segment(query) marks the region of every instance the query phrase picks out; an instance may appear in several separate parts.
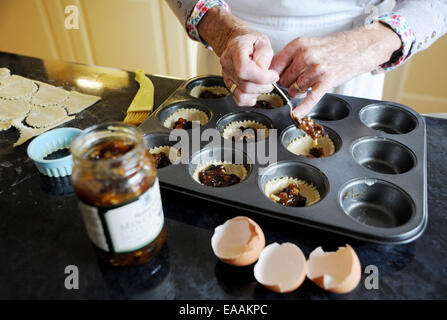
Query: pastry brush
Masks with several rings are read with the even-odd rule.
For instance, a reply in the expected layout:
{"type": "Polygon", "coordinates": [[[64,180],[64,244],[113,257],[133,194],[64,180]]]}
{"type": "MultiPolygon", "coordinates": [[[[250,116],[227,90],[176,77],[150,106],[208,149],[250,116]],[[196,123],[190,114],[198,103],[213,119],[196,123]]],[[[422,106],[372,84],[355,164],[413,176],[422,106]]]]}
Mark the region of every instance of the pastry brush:
{"type": "Polygon", "coordinates": [[[130,105],[127,112],[124,122],[132,124],[137,126],[146,120],[153,110],[154,100],[154,87],[150,79],[146,76],[142,69],[136,71],[135,75],[135,79],[139,84],[140,87],[130,105]]]}

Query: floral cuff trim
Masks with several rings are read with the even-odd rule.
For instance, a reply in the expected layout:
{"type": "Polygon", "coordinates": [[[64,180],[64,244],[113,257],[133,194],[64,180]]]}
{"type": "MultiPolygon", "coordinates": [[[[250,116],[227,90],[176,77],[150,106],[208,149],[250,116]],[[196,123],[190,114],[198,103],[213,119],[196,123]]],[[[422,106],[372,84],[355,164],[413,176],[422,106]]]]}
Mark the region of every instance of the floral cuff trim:
{"type": "Polygon", "coordinates": [[[205,46],[209,47],[210,46],[200,37],[197,26],[198,27],[199,23],[208,10],[215,6],[218,6],[223,8],[229,12],[231,12],[229,6],[225,1],[221,0],[199,0],[196,4],[186,22],[186,26],[189,37],[194,40],[202,42],[205,46]]]}
{"type": "Polygon", "coordinates": [[[381,71],[389,71],[395,68],[404,62],[411,54],[411,48],[415,41],[415,36],[408,23],[402,15],[392,12],[390,12],[377,17],[372,20],[371,23],[377,21],[386,24],[397,33],[401,40],[402,44],[401,50],[399,51],[397,55],[393,55],[390,61],[381,65],[379,68],[378,73],[381,71]]]}

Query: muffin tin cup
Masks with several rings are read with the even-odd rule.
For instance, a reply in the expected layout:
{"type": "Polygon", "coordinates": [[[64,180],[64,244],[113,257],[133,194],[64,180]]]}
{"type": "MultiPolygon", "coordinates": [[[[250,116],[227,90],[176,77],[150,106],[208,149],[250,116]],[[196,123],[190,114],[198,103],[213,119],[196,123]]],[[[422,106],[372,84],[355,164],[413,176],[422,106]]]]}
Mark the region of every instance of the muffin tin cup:
{"type": "MultiPolygon", "coordinates": [[[[301,130],[297,130],[295,125],[292,125],[283,130],[281,134],[281,142],[283,147],[287,149],[287,147],[291,142],[297,138],[304,136],[305,136],[305,132],[301,130]]],[[[339,151],[342,145],[342,141],[338,134],[333,130],[328,128],[329,127],[324,127],[324,131],[329,137],[332,141],[335,149],[334,154],[339,151]]],[[[293,154],[291,151],[291,154],[297,157],[305,157],[305,156],[293,154]]],[[[329,157],[332,156],[331,154],[329,157]]]]}
{"type": "MultiPolygon", "coordinates": [[[[272,121],[266,116],[260,113],[253,111],[241,111],[237,112],[231,113],[222,117],[217,121],[216,125],[216,129],[223,135],[224,130],[230,123],[242,121],[254,121],[263,125],[269,130],[274,128],[272,121]]],[[[256,141],[261,141],[261,139],[257,139],[256,141]]],[[[268,139],[268,135],[264,138],[268,139]]],[[[253,141],[248,141],[249,143],[253,141]]]]}
{"type": "Polygon", "coordinates": [[[410,170],[415,166],[416,158],[412,151],[403,145],[393,140],[381,137],[368,137],[360,139],[353,144],[352,151],[353,158],[361,165],[375,172],[386,174],[399,174],[404,173],[410,170]]]}
{"type": "MultiPolygon", "coordinates": [[[[163,132],[169,134],[171,130],[160,125],[160,117],[168,113],[170,107],[179,105],[200,106],[209,110],[211,117],[209,122],[199,128],[199,134],[207,133],[207,129],[220,129],[223,123],[235,115],[243,113],[248,118],[267,119],[272,126],[267,139],[251,143],[235,143],[222,137],[219,130],[213,131],[216,138],[212,141],[194,141],[192,129],[183,131],[186,142],[191,147],[195,143],[197,149],[191,148],[185,157],[188,162],[212,148],[223,148],[230,150],[229,154],[244,154],[250,169],[249,175],[241,183],[225,188],[205,187],[191,177],[192,163],[186,163],[168,166],[157,173],[162,187],[281,220],[305,225],[367,241],[390,244],[406,243],[415,239],[423,233],[427,223],[427,206],[426,141],[425,124],[423,118],[410,108],[399,104],[331,94],[327,94],[312,113],[317,116],[334,143],[336,151],[333,155],[323,158],[308,158],[295,155],[287,150],[284,143],[300,132],[294,132],[288,106],[272,109],[254,109],[236,106],[231,95],[216,99],[200,99],[189,96],[188,91],[192,84],[208,80],[223,81],[216,76],[202,76],[185,81],[151,116],[140,128],[148,134],[163,132]],[[279,175],[293,173],[295,177],[313,184],[320,192],[320,201],[308,207],[291,208],[282,206],[270,200],[262,191],[262,185],[273,172],[279,175]],[[269,163],[262,162],[249,152],[252,146],[261,147],[268,151],[276,147],[276,158],[269,163]],[[356,208],[355,199],[343,198],[344,194],[352,189],[361,190],[363,194],[356,208]],[[368,218],[363,223],[357,210],[366,209],[368,218]],[[375,123],[384,123],[385,127],[398,129],[381,131],[375,123]],[[390,170],[377,170],[381,163],[390,170]],[[372,110],[376,110],[380,115],[375,116],[372,110]],[[374,202],[375,197],[381,200],[374,202]]],[[[300,100],[293,99],[293,104],[298,104],[300,100]]]]}

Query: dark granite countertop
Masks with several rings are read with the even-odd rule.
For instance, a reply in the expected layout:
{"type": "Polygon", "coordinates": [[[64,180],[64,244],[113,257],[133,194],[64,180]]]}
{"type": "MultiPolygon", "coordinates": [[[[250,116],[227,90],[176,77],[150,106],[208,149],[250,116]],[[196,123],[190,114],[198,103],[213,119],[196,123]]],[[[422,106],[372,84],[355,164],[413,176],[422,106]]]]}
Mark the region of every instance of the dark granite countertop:
{"type": "MultiPolygon", "coordinates": [[[[447,299],[447,219],[446,215],[447,169],[445,158],[447,151],[447,120],[427,117],[428,169],[428,205],[429,221],[425,233],[416,241],[401,245],[382,245],[367,243],[321,231],[277,221],[206,201],[162,189],[162,195],[167,235],[167,241],[160,254],[152,261],[142,266],[128,269],[116,269],[104,266],[98,262],[86,232],[68,179],[51,179],[40,175],[26,153],[28,143],[13,149],[12,144],[19,136],[15,129],[0,133],[0,299],[261,299],[447,299]],[[376,265],[380,272],[379,290],[367,290],[364,285],[365,272],[359,286],[348,295],[338,295],[325,292],[308,280],[295,292],[284,295],[272,293],[255,282],[252,267],[236,268],[220,263],[212,252],[210,241],[214,228],[235,215],[246,215],[255,219],[264,230],[268,242],[293,242],[301,248],[306,256],[318,246],[331,250],[347,243],[351,244],[357,252],[363,268],[368,265],[376,265]],[[79,290],[67,290],[64,286],[66,265],[76,265],[79,270],[79,290]]],[[[133,73],[115,69],[35,59],[0,52],[0,67],[7,67],[14,73],[69,89],[102,96],[102,101],[78,115],[76,119],[64,125],[83,129],[99,122],[123,119],[127,108],[138,88],[133,73]]],[[[180,84],[181,80],[152,76],[155,87],[155,105],[159,105],[180,84]]]]}

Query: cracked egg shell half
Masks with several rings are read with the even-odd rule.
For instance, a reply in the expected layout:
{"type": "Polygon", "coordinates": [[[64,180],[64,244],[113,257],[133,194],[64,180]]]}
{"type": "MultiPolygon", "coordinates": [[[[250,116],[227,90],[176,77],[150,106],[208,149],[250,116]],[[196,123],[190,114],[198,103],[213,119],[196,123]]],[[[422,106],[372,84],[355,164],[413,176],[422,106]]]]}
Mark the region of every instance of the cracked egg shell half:
{"type": "Polygon", "coordinates": [[[258,261],[254,268],[254,276],[257,281],[267,288],[275,292],[282,293],[287,293],[295,290],[304,282],[306,275],[306,259],[300,248],[294,244],[286,242],[280,245],[277,243],[273,243],[269,245],[262,251],[258,261]]]}
{"type": "Polygon", "coordinates": [[[339,247],[336,252],[324,252],[321,246],[312,251],[307,262],[307,277],[321,288],[334,293],[347,293],[355,289],[359,284],[361,277],[361,266],[357,255],[350,245],[346,245],[346,247],[339,247]]]}
{"type": "Polygon", "coordinates": [[[211,240],[211,245],[214,253],[222,262],[236,266],[247,266],[252,264],[257,261],[261,252],[265,246],[265,237],[263,231],[256,222],[249,218],[244,216],[239,216],[229,220],[227,220],[224,224],[217,226],[211,240]]]}

